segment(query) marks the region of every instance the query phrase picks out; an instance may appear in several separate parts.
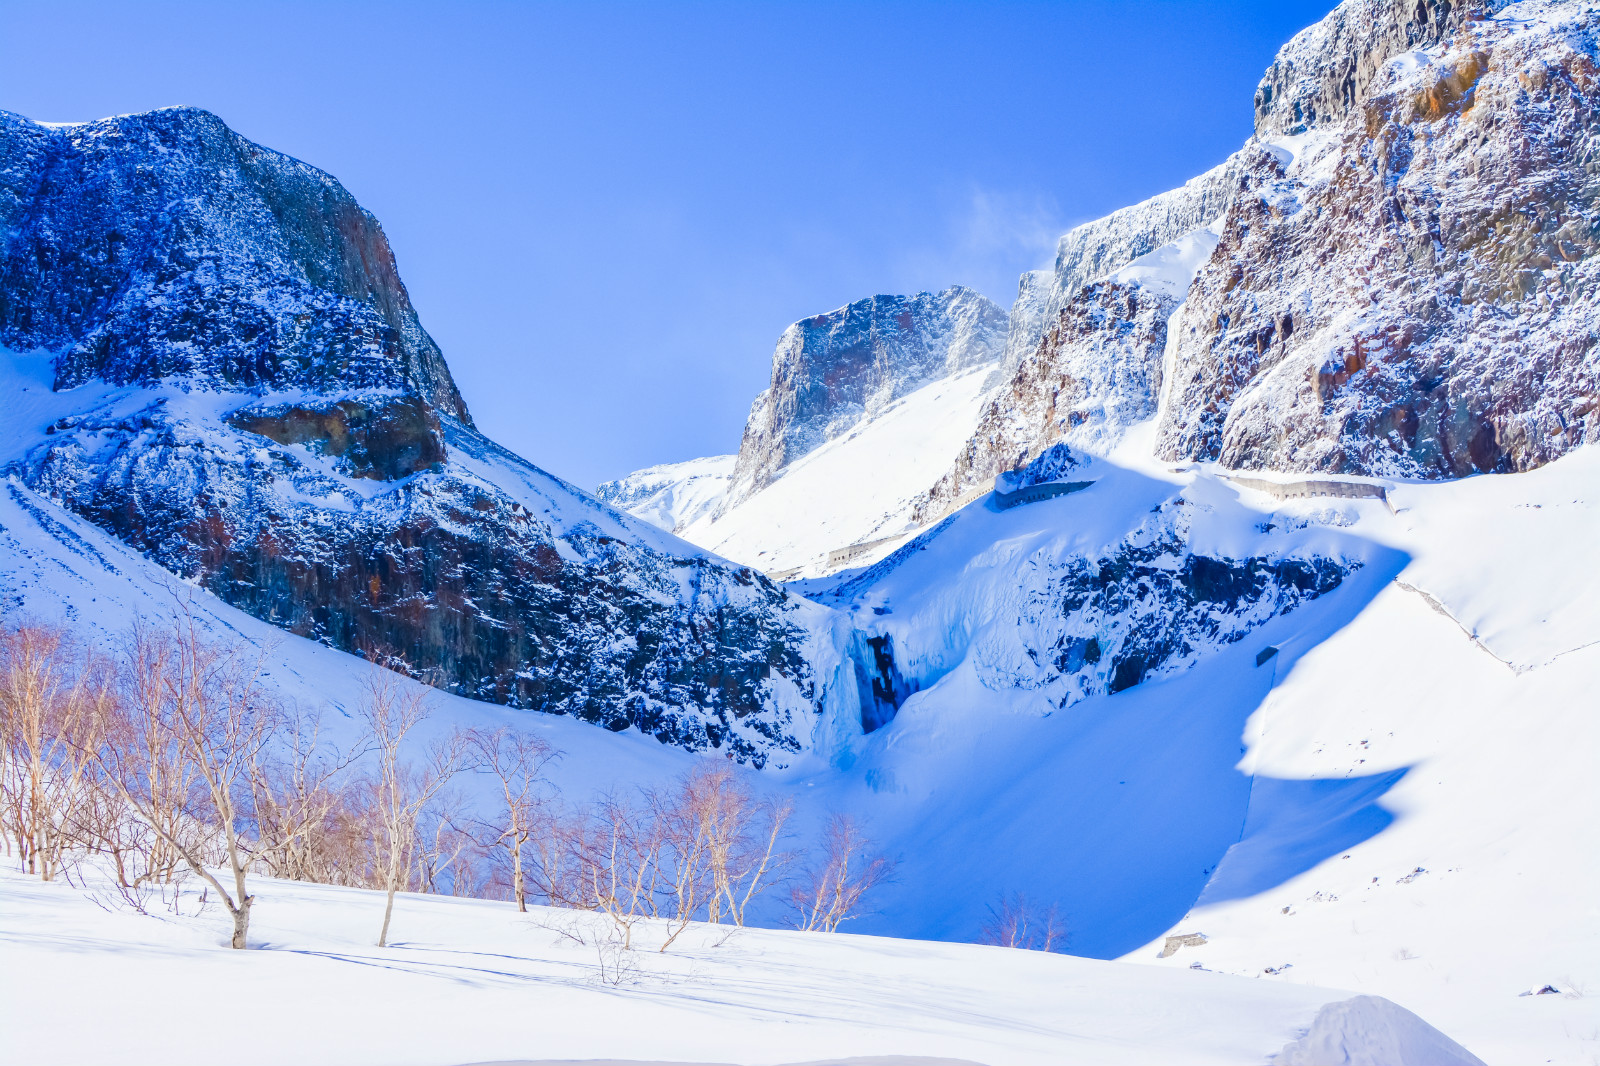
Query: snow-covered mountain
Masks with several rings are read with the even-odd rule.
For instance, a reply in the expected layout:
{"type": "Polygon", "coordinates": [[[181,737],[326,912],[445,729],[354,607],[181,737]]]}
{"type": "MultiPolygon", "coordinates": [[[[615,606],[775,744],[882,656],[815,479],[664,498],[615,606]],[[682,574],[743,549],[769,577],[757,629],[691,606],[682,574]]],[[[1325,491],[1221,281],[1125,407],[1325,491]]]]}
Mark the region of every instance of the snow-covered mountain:
{"type": "Polygon", "coordinates": [[[25,355],[4,355],[5,420],[0,470],[69,511],[85,516],[181,577],[280,627],[348,651],[373,653],[462,695],[578,717],[617,730],[632,728],[694,750],[714,748],[758,764],[808,748],[837,660],[827,611],[590,497],[499,447],[474,430],[441,356],[411,308],[378,224],[328,174],[244,140],[207,112],[179,108],[58,128],[0,115],[0,342],[25,355]]]}
{"type": "Polygon", "coordinates": [[[866,557],[883,555],[890,543],[920,525],[913,510],[943,473],[943,460],[969,436],[1003,359],[1008,327],[1004,312],[981,295],[959,286],[934,294],[872,297],[793,324],[783,332],[772,358],[772,385],[754,401],[738,455],[650,467],[597,487],[597,496],[725,557],[783,577],[838,568],[828,554],[876,540],[866,557]]]}
{"type": "MultiPolygon", "coordinates": [[[[447,718],[530,722],[570,751],[559,772],[573,788],[669,780],[696,750],[728,751],[759,767],[763,793],[795,798],[801,834],[829,810],[851,811],[900,866],[858,929],[898,937],[973,940],[1003,896],[1059,907],[1078,955],[1391,997],[1492,1062],[1593,1060],[1600,933],[1591,897],[1600,845],[1589,782],[1600,741],[1600,494],[1592,217],[1600,17],[1588,3],[1348,0],[1284,48],[1256,92],[1253,140],[1206,175],[1063,236],[1054,268],[1025,275],[1008,321],[965,290],[863,301],[787,330],[738,455],[651,469],[603,488],[624,515],[505,453],[471,429],[385,281],[328,273],[320,258],[273,253],[273,298],[255,319],[240,249],[277,237],[261,211],[262,236],[212,241],[206,194],[182,200],[137,258],[97,229],[78,246],[66,206],[44,227],[18,206],[57,199],[10,193],[0,337],[39,352],[6,358],[0,582],[9,604],[63,609],[107,633],[159,599],[160,562],[255,616],[206,600],[216,622],[263,640],[262,619],[342,648],[386,641],[414,665],[446,669],[451,690],[599,720],[622,735],[450,698],[447,718]],[[71,294],[50,295],[25,261],[63,247],[108,266],[71,294]],[[368,332],[358,352],[318,338],[316,300],[368,332]],[[201,327],[223,340],[185,347],[201,327]]],[[[153,135],[182,161],[188,140],[138,117],[23,136],[7,161],[99,140],[137,154],[153,135]]],[[[287,686],[349,693],[337,652],[291,637],[275,666],[287,686]]],[[[1004,1061],[1069,1061],[1055,1044],[1004,1061]]],[[[1132,1059],[1166,1061],[1165,1046],[1133,1045],[1132,1059]]],[[[958,1001],[894,989],[895,1004],[958,1001]]],[[[0,169],[8,175],[53,173],[49,161],[0,169]]],[[[1324,1045],[1277,1059],[1321,1061],[1324,1045]]],[[[234,139],[236,158],[268,158],[234,139]]]]}
{"type": "Polygon", "coordinates": [[[649,467],[616,480],[599,485],[595,491],[596,497],[670,532],[679,533],[701,518],[715,512],[727,492],[737,457],[729,454],[649,467]]]}
{"type": "Polygon", "coordinates": [[[887,406],[932,381],[975,367],[995,363],[1002,355],[1007,325],[1006,312],[975,291],[957,286],[936,294],[923,292],[912,296],[874,296],[792,324],[781,336],[773,357],[771,386],[756,398],[745,427],[730,488],[722,506],[724,512],[772,482],[789,464],[877,416],[887,406]]]}

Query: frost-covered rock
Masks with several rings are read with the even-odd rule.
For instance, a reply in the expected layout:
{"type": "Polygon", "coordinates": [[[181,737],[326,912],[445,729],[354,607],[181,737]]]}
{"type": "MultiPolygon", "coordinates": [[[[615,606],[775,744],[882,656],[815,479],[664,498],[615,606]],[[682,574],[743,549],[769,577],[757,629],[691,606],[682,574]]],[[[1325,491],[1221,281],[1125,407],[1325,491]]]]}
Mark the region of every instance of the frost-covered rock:
{"type": "Polygon", "coordinates": [[[1255,128],[1257,137],[1292,136],[1345,118],[1356,110],[1389,59],[1408,50],[1434,46],[1507,4],[1507,0],[1345,0],[1322,20],[1298,34],[1280,50],[1263,77],[1255,95],[1255,128]]]}
{"type": "Polygon", "coordinates": [[[1025,274],[1019,288],[1018,308],[1013,310],[1007,349],[1007,367],[1013,367],[1036,351],[1041,340],[1086,285],[1103,278],[1211,223],[1222,214],[1237,185],[1241,159],[1236,155],[1175,189],[1074,228],[1060,238],[1052,271],[1025,274]]]}
{"type": "Polygon", "coordinates": [[[1007,313],[977,292],[958,286],[936,293],[871,297],[791,325],[780,338],[773,359],[771,385],[753,402],[724,508],[734,506],[772,482],[786,466],[877,415],[896,400],[930,382],[1001,359],[1006,341],[1007,313]]]}
{"type": "Polygon", "coordinates": [[[736,459],[736,455],[725,455],[652,466],[598,486],[594,492],[597,497],[662,529],[678,534],[702,517],[715,511],[726,492],[736,459]]]}
{"type": "Polygon", "coordinates": [[[1105,281],[1086,287],[1059,312],[1057,323],[986,406],[972,437],[956,457],[953,467],[918,504],[918,515],[926,521],[935,517],[968,490],[1026,463],[1056,443],[1066,441],[1101,452],[1108,450],[1126,427],[1155,415],[1168,319],[1178,301],[1159,288],[1105,281]]]}
{"type": "Polygon", "coordinates": [[[404,387],[467,426],[472,423],[436,343],[422,330],[381,227],[334,178],[312,167],[243,139],[208,111],[170,108],[78,125],[46,126],[0,111],[0,342],[18,350],[45,348],[57,352],[57,385],[67,388],[95,378],[122,385],[171,378],[195,389],[404,387]]]}
{"type": "Polygon", "coordinates": [[[1198,277],[1176,322],[1173,378],[1157,447],[1164,457],[1215,460],[1232,467],[1436,478],[1533,468],[1600,436],[1600,369],[1595,342],[1600,313],[1600,185],[1594,180],[1600,107],[1600,19],[1586,3],[1531,2],[1507,7],[1496,19],[1471,19],[1459,5],[1395,5],[1349,0],[1285,48],[1263,86],[1261,145],[1221,228],[1221,244],[1198,277]],[[1413,23],[1379,18],[1407,10],[1440,15],[1413,23]]]}
{"type": "Polygon", "coordinates": [[[9,347],[50,351],[53,383],[3,374],[12,402],[39,392],[47,398],[13,409],[0,469],[236,606],[293,632],[351,652],[370,653],[458,694],[640,731],[691,750],[716,749],[755,765],[784,761],[810,744],[839,658],[827,609],[788,595],[764,577],[623,515],[500,448],[473,429],[441,356],[416,319],[378,225],[326,174],[246,142],[205,111],[178,109],[53,129],[0,114],[0,336],[9,347]]]}

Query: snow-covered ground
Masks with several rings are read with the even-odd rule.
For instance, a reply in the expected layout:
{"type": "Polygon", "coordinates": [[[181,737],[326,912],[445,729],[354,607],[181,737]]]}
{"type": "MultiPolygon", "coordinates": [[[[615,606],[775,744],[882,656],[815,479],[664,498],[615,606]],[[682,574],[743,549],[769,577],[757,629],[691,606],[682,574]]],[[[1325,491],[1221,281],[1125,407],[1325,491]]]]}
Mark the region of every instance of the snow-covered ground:
{"type": "Polygon", "coordinates": [[[449,1064],[497,1060],[636,1059],[753,1064],[900,1055],[904,1064],[956,1060],[1003,1066],[1259,1063],[1308,1036],[1370,1053],[1397,1046],[1413,1049],[1405,1058],[1358,1057],[1342,1061],[1447,1066],[1477,1062],[1414,1016],[1387,1004],[1356,1000],[1346,992],[1200,973],[1176,972],[1011,949],[827,934],[696,926],[664,953],[631,951],[622,970],[602,969],[603,916],[444,897],[400,896],[388,948],[373,947],[383,904],[381,893],[288,882],[259,881],[251,952],[230,951],[225,917],[187,893],[176,908],[145,915],[103,909],[72,885],[0,873],[0,937],[5,959],[5,1024],[0,1029],[0,1060],[41,1065],[112,1061],[138,1066],[223,1048],[229,1063],[449,1064]]]}
{"type": "Polygon", "coordinates": [[[680,530],[683,538],[733,560],[771,572],[814,564],[830,550],[911,530],[910,505],[940,477],[971,434],[986,398],[985,385],[994,368],[982,365],[936,381],[896,401],[849,434],[830,441],[785,468],[779,479],[720,516],[708,515],[680,530]]]}
{"type": "Polygon", "coordinates": [[[952,937],[981,920],[982,892],[1015,891],[1072,915],[1070,950],[1167,967],[1202,966],[1273,982],[1305,981],[1385,995],[1417,1011],[1491,1062],[1593,1062],[1600,1053],[1600,798],[1591,776],[1600,745],[1600,564],[1600,449],[1589,448],[1532,473],[1393,487],[1389,503],[1321,498],[1285,502],[1230,484],[1209,468],[1176,473],[1142,459],[1138,438],[1115,457],[1128,465],[1087,491],[999,513],[980,502],[854,588],[859,623],[890,634],[903,669],[926,680],[887,727],[853,744],[852,775],[877,792],[868,808],[906,861],[881,906],[903,934],[952,937]],[[1048,560],[1098,548],[1163,500],[1190,501],[1190,543],[1240,557],[1284,535],[1364,563],[1338,590],[1276,619],[1182,673],[1057,709],[1058,695],[1020,652],[1048,560]],[[1193,933],[1209,939],[1157,960],[1165,936],[1193,933]],[[1268,645],[1280,650],[1263,665],[1255,657],[1268,645]]]}

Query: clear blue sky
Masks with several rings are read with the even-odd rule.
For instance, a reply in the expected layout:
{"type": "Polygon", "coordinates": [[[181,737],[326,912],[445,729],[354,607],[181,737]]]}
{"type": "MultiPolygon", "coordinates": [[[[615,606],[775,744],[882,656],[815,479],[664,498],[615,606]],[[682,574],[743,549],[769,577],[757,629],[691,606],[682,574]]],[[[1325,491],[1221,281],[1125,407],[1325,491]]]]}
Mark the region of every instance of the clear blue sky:
{"type": "Polygon", "coordinates": [[[1059,231],[1175,185],[1221,160],[1250,134],[1252,90],[1279,44],[1331,8],[1333,0],[1002,3],[696,4],[368,3],[40,3],[8,4],[0,40],[0,107],[46,121],[75,121],[181,103],[209,108],[246,136],[330,171],[384,224],[422,321],[441,345],[480,427],[533,461],[585,487],[644,465],[736,450],[749,403],[767,382],[772,345],[787,323],[866,295],[967,284],[1009,306],[1020,271],[1047,264],[1059,231]]]}

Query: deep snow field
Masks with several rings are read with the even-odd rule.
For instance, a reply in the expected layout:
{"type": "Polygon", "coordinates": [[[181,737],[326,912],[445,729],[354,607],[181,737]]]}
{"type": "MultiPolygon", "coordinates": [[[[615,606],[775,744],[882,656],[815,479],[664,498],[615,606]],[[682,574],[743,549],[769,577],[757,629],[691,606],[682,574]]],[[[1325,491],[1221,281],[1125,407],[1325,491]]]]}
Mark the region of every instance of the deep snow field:
{"type": "Polygon", "coordinates": [[[229,951],[227,916],[186,894],[177,910],[146,916],[100,909],[72,886],[0,874],[0,926],[7,976],[0,1058],[13,1063],[166,1063],[210,1048],[239,1064],[441,1064],[513,1059],[634,1059],[755,1064],[880,1056],[1042,1066],[1259,1063],[1308,1036],[1355,1050],[1405,1049],[1408,1062],[1448,1065],[1477,1062],[1416,1018],[1385,1003],[1310,987],[1147,968],[1011,949],[828,934],[697,926],[663,954],[646,948],[629,953],[628,969],[607,978],[593,940],[606,921],[598,915],[443,897],[401,896],[389,948],[372,947],[383,904],[381,892],[261,880],[249,953],[229,951]],[[1319,1009],[1332,1002],[1340,1006],[1318,1024],[1319,1009]]]}

